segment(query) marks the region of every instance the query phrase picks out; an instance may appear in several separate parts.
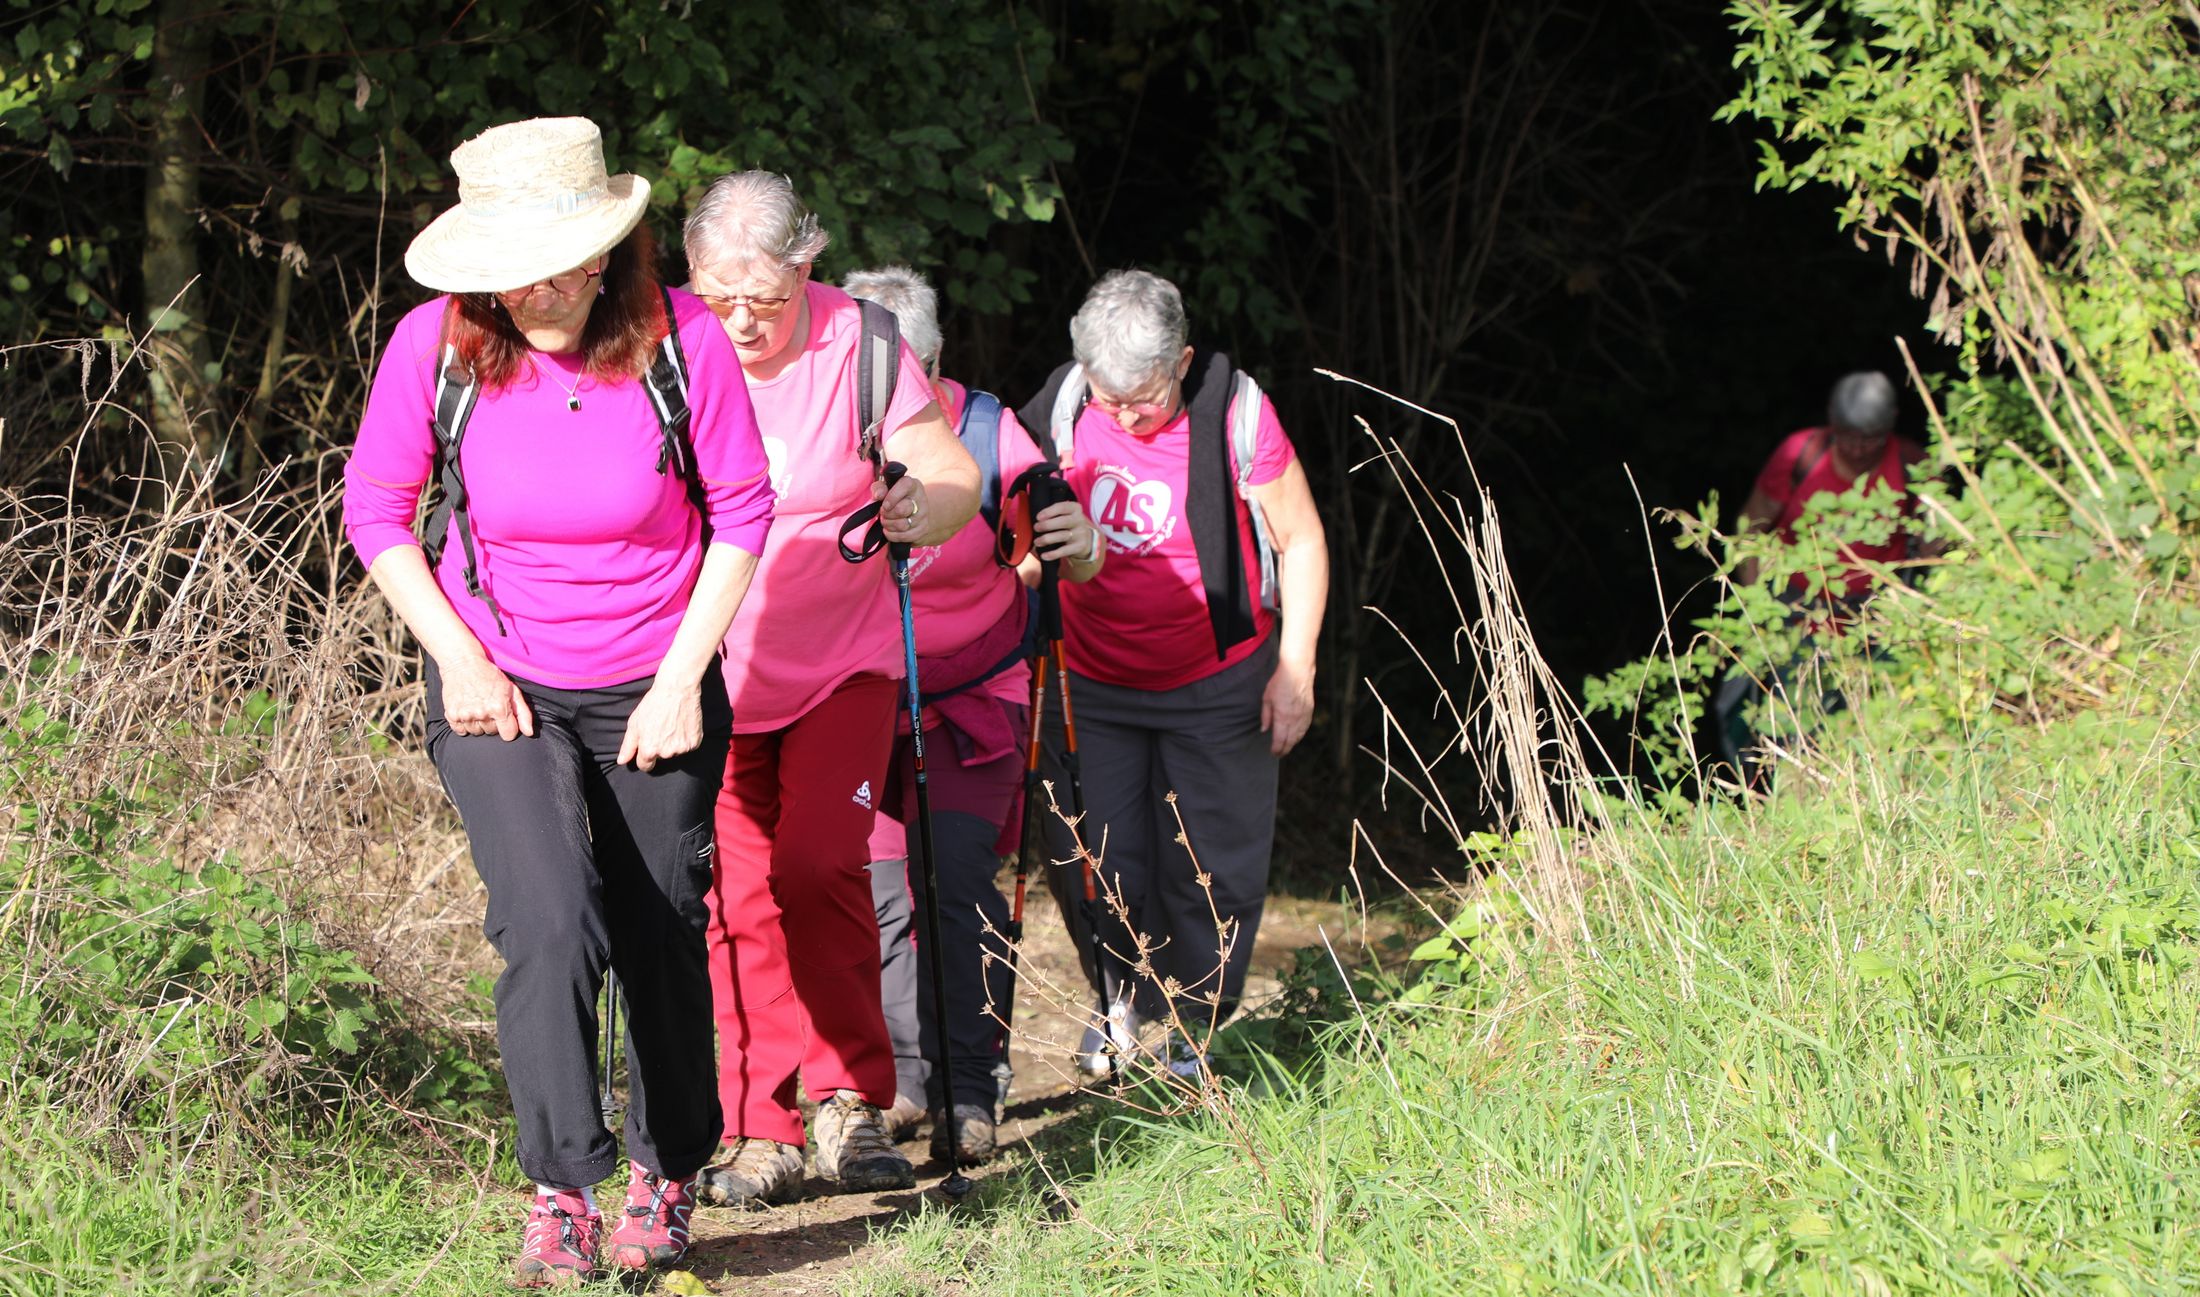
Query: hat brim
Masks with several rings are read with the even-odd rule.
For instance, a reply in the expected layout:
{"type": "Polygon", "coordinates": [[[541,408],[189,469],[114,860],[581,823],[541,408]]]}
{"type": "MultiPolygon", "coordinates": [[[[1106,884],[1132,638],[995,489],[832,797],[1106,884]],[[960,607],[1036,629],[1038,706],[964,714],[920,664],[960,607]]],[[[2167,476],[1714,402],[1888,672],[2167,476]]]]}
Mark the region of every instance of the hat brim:
{"type": "Polygon", "coordinates": [[[535,224],[480,220],[461,203],[440,215],[414,238],[403,257],[406,271],[423,286],[441,292],[503,292],[522,288],[590,261],[619,244],[641,220],[648,206],[649,182],[634,174],[610,176],[607,199],[585,210],[535,224]]]}

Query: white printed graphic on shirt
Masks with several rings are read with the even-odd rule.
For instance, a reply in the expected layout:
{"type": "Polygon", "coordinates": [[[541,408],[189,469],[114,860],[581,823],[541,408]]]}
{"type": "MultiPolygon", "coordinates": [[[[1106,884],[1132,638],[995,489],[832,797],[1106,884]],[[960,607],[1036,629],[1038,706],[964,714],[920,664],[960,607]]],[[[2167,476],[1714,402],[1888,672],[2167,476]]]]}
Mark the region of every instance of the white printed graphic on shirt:
{"type": "Polygon", "coordinates": [[[871,786],[868,780],[864,780],[861,784],[851,800],[855,804],[865,809],[873,809],[873,803],[871,786]]]}
{"type": "Polygon", "coordinates": [[[911,554],[910,567],[910,576],[913,581],[920,576],[939,558],[943,547],[939,546],[914,547],[911,554]]]}
{"type": "Polygon", "coordinates": [[[766,435],[761,438],[767,456],[769,480],[775,494],[775,500],[784,500],[789,486],[789,449],[785,440],[772,436],[766,435]]]}
{"type": "Polygon", "coordinates": [[[1160,480],[1139,481],[1133,471],[1117,465],[1101,465],[1091,491],[1092,520],[1115,552],[1135,554],[1151,551],[1172,536],[1178,520],[1173,511],[1173,493],[1168,483],[1160,480]]]}

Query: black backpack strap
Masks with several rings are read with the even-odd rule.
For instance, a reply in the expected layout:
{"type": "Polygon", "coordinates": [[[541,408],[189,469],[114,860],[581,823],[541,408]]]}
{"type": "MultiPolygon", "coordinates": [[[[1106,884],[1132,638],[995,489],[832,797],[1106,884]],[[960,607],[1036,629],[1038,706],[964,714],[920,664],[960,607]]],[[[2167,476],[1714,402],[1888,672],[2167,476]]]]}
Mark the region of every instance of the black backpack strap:
{"type": "Polygon", "coordinates": [[[1219,352],[1196,353],[1183,395],[1191,417],[1186,512],[1197,555],[1219,661],[1231,647],[1252,637],[1257,630],[1237,522],[1237,491],[1228,428],[1234,373],[1227,356],[1219,352]]]}
{"type": "Polygon", "coordinates": [[[688,498],[703,523],[702,543],[709,542],[710,528],[706,494],[694,452],[692,437],[692,412],[689,402],[689,370],[669,288],[661,288],[667,333],[654,352],[645,377],[645,389],[660,423],[661,443],[657,472],[677,471],[684,480],[688,498]]]}
{"type": "Polygon", "coordinates": [[[968,389],[957,437],[977,464],[981,474],[981,493],[980,510],[989,531],[997,531],[1002,509],[1002,487],[1000,447],[1000,425],[1002,405],[997,397],[982,390],[968,389]]]}
{"type": "Polygon", "coordinates": [[[1800,448],[1791,469],[1790,492],[1796,490],[1811,475],[1830,453],[1830,438],[1825,428],[1814,428],[1808,433],[1804,446],[1800,448]]]}
{"type": "Polygon", "coordinates": [[[883,445],[888,431],[881,426],[890,409],[898,375],[900,343],[898,321],[889,308],[867,299],[855,299],[861,314],[861,334],[858,344],[859,455],[881,470],[885,460],[883,445]]]}
{"type": "Polygon", "coordinates": [[[480,387],[472,371],[461,364],[454,344],[444,341],[438,357],[439,367],[431,425],[436,440],[435,467],[441,497],[427,524],[422,546],[432,568],[439,561],[451,530],[457,531],[464,558],[463,577],[469,594],[484,601],[501,636],[507,634],[497,603],[479,584],[477,551],[471,526],[468,496],[460,465],[464,433],[479,399],[480,387]]]}

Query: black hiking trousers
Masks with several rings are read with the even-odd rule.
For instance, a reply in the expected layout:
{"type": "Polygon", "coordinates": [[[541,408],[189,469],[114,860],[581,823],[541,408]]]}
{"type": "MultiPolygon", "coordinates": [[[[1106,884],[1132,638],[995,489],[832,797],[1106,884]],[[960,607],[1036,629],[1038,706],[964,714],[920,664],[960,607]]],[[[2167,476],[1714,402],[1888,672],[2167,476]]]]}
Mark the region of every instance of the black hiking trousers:
{"type": "MultiPolygon", "coordinates": [[[[1276,634],[1242,662],[1174,689],[1146,690],[1094,681],[1072,673],[1069,685],[1077,734],[1086,817],[1074,838],[1060,815],[1042,814],[1050,867],[1047,880],[1075,941],[1088,982],[1098,991],[1075,843],[1078,837],[1099,860],[1099,893],[1118,892],[1131,924],[1152,943],[1155,978],[1141,978],[1129,965],[1137,940],[1102,898],[1097,916],[1112,984],[1130,990],[1138,1016],[1149,1023],[1174,1015],[1198,1045],[1238,1008],[1264,909],[1276,812],[1279,763],[1260,724],[1262,700],[1280,651],[1276,634]]],[[[1065,810],[1069,807],[1065,733],[1059,708],[1047,709],[1040,770],[1065,810]]]]}
{"type": "Polygon", "coordinates": [[[653,678],[600,688],[561,690],[512,677],[533,709],[536,733],[507,742],[496,735],[457,735],[443,718],[441,675],[431,661],[427,669],[427,750],[464,822],[475,867],[489,892],[483,932],[506,962],[494,988],[498,1041],[518,1129],[517,1158],[524,1173],[539,1184],[565,1189],[596,1184],[616,1169],[618,1150],[599,1109],[597,1001],[607,966],[616,971],[624,991],[629,1090],[624,1134],[631,1159],[669,1179],[690,1176],[714,1155],[722,1134],[705,938],[714,848],[713,814],[730,743],[731,708],[715,661],[701,683],[704,737],[697,749],[645,771],[615,764],[627,721],[653,678]]]}

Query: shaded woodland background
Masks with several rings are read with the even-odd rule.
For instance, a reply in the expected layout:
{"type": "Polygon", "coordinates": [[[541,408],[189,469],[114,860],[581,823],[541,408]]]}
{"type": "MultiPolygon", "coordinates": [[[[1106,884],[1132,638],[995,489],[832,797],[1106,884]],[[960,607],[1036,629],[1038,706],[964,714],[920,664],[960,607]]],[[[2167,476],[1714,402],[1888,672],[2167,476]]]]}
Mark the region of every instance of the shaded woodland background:
{"type": "Polygon", "coordinates": [[[945,290],[948,372],[1020,400],[1067,351],[1066,320],[1097,271],[1142,264],[1184,286],[1197,340],[1226,347],[1269,386],[1315,482],[1336,556],[1316,730],[1284,776],[1301,791],[1285,855],[1335,857],[1334,815],[1380,815],[1376,689],[1402,712],[1426,708],[1406,640],[1440,654],[1453,628],[1439,570],[1394,489],[1363,463],[1376,436],[1395,438],[1439,488],[1472,494],[1443,426],[1314,371],[1345,373],[1460,421],[1472,464],[1506,516],[1512,561],[1544,651],[1569,682],[1644,654],[1666,622],[1651,564],[1681,617],[1704,568],[1673,550],[1644,512],[1720,496],[1730,514],[1777,437],[1818,417],[1829,382],[1852,367],[1899,369],[1898,332],[1929,368],[1942,363],[1896,273],[1841,235],[1821,199],[1755,192],[1756,147],[1713,115],[1735,92],[1731,36],[1716,6],[1693,0],[1467,1],[1295,0],[778,5],[422,3],[11,0],[0,18],[0,342],[0,471],[7,483],[118,514],[210,473],[222,492],[293,491],[307,517],[282,559],[332,582],[360,579],[325,511],[379,345],[420,291],[398,264],[412,232],[451,201],[447,151],[483,126],[528,115],[579,112],[604,126],[613,167],[648,175],[671,258],[687,199],[724,170],[760,165],[789,173],[834,234],[824,277],[893,258],[925,269],[945,290]],[[85,423],[86,399],[117,380],[118,404],[85,423]]]}

